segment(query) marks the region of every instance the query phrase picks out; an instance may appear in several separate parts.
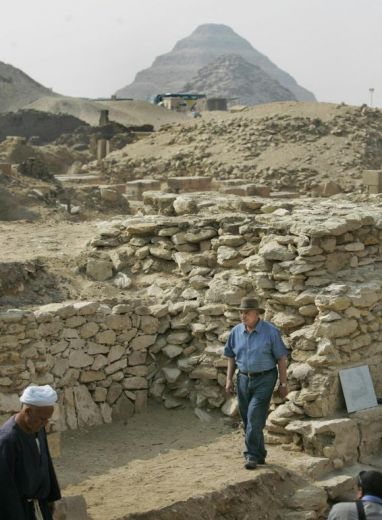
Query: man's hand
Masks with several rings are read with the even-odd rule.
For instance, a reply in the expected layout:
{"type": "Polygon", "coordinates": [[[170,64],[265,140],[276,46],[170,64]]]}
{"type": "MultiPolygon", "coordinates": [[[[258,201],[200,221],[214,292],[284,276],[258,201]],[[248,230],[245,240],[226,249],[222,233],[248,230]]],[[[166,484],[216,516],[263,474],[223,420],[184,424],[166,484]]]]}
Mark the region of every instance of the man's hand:
{"type": "Polygon", "coordinates": [[[233,394],[234,392],[234,386],[233,379],[227,377],[226,382],[226,384],[225,389],[227,394],[233,394]]]}
{"type": "Polygon", "coordinates": [[[282,387],[280,383],[278,390],[279,395],[284,401],[288,393],[288,389],[286,385],[282,387]]]}

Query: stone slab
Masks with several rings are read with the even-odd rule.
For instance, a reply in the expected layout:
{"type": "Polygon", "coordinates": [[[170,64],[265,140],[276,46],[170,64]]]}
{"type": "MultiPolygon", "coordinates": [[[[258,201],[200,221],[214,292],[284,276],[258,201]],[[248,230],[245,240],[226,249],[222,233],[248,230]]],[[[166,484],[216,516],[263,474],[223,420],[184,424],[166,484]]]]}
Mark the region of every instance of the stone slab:
{"type": "Polygon", "coordinates": [[[377,401],[368,365],[362,366],[340,370],[339,374],[347,409],[349,413],[377,406],[377,401]]]}

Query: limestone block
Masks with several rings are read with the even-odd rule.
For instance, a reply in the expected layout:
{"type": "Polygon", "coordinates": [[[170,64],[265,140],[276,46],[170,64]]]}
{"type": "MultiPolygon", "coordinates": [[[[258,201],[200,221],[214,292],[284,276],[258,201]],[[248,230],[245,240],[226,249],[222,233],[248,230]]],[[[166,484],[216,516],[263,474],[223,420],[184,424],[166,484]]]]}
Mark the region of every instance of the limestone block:
{"type": "Polygon", "coordinates": [[[86,271],[87,276],[97,281],[104,281],[109,279],[113,277],[113,266],[111,260],[104,260],[92,258],[89,258],[87,262],[86,271]]]}
{"type": "Polygon", "coordinates": [[[146,361],[147,355],[146,351],[133,351],[128,357],[128,365],[130,366],[141,365],[145,363],[146,361]]]}
{"type": "Polygon", "coordinates": [[[108,354],[107,358],[109,363],[113,363],[118,360],[125,354],[126,350],[123,346],[119,345],[115,345],[113,346],[112,346],[108,354]]]}
{"type": "Polygon", "coordinates": [[[380,299],[381,295],[381,285],[378,283],[371,283],[364,284],[357,286],[353,286],[348,294],[354,307],[370,307],[376,303],[380,299]]]}
{"type": "Polygon", "coordinates": [[[99,406],[102,419],[105,424],[109,424],[112,423],[112,409],[109,404],[105,402],[101,402],[99,406]]]}
{"type": "Polygon", "coordinates": [[[145,315],[141,317],[141,320],[140,327],[144,333],[145,334],[154,334],[158,332],[159,325],[159,321],[158,318],[146,315],[145,315]]]}
{"type": "Polygon", "coordinates": [[[8,394],[0,393],[0,413],[12,413],[20,411],[21,405],[18,394],[8,394]]]}
{"type": "Polygon", "coordinates": [[[73,304],[74,308],[79,315],[90,315],[96,313],[99,308],[100,304],[97,302],[77,302],[73,304]]]}
{"type": "MultiPolygon", "coordinates": [[[[175,318],[171,320],[171,329],[184,329],[191,325],[191,327],[193,323],[198,316],[197,312],[190,312],[186,313],[183,313],[179,315],[175,318]]],[[[184,296],[184,291],[182,294],[183,298],[184,296]]]]}
{"type": "Polygon", "coordinates": [[[222,304],[212,303],[199,307],[198,310],[199,314],[207,316],[219,316],[223,315],[226,307],[222,304]]]}
{"type": "Polygon", "coordinates": [[[318,314],[318,310],[316,306],[312,304],[308,305],[305,305],[298,308],[298,312],[303,316],[308,317],[314,317],[318,314]]]}
{"type": "Polygon", "coordinates": [[[129,399],[127,397],[124,392],[122,394],[112,408],[112,421],[122,421],[127,422],[127,419],[134,414],[134,403],[129,399]]]}
{"type": "Polygon", "coordinates": [[[141,413],[146,412],[147,408],[147,398],[148,394],[147,390],[139,390],[135,392],[136,397],[134,406],[135,408],[135,412],[137,413],[141,413]]]}
{"type": "Polygon", "coordinates": [[[166,355],[168,357],[171,359],[175,358],[182,354],[183,352],[183,348],[176,345],[168,345],[162,349],[162,353],[163,351],[166,355]]]}
{"type": "Polygon", "coordinates": [[[115,343],[116,339],[116,335],[114,331],[110,329],[100,332],[96,335],[96,341],[99,343],[108,345],[112,345],[115,343]]]}
{"type": "Polygon", "coordinates": [[[200,362],[200,356],[196,356],[192,357],[189,357],[181,358],[177,360],[177,365],[179,369],[185,372],[191,372],[200,362]]]}
{"type": "Polygon", "coordinates": [[[39,336],[45,337],[46,336],[52,336],[56,335],[60,332],[63,327],[63,326],[62,322],[58,321],[52,321],[54,322],[46,323],[42,323],[38,328],[38,332],[39,336]]]}
{"type": "Polygon", "coordinates": [[[69,368],[61,380],[61,385],[64,386],[70,386],[76,384],[79,378],[80,373],[79,369],[69,368]]]}
{"type": "Polygon", "coordinates": [[[74,496],[70,496],[64,497],[59,501],[55,503],[55,509],[53,517],[53,520],[88,520],[87,507],[85,499],[82,495],[78,495],[74,496]]]}
{"type": "Polygon", "coordinates": [[[103,345],[93,342],[88,342],[88,354],[93,356],[99,354],[105,354],[109,352],[110,348],[109,346],[103,345]]]}
{"type": "Polygon", "coordinates": [[[165,408],[170,409],[178,408],[179,407],[183,405],[182,401],[181,401],[178,399],[168,396],[166,396],[164,400],[164,404],[165,408]]]}
{"type": "Polygon", "coordinates": [[[328,338],[336,338],[345,337],[351,335],[357,328],[358,324],[357,320],[353,319],[340,319],[340,320],[329,322],[320,322],[317,328],[317,335],[322,336],[328,338]]]}
{"type": "Polygon", "coordinates": [[[86,386],[80,385],[81,386],[74,387],[73,391],[76,409],[78,422],[78,426],[81,427],[97,425],[102,424],[102,419],[99,408],[94,402],[86,386]]]}
{"type": "Polygon", "coordinates": [[[348,475],[336,475],[324,480],[319,480],[316,484],[324,490],[327,494],[330,499],[338,501],[352,495],[354,491],[354,478],[348,475]]]}
{"type": "Polygon", "coordinates": [[[148,374],[148,366],[144,365],[137,366],[131,367],[127,367],[125,371],[126,374],[142,377],[146,377],[148,374]]]}
{"type": "Polygon", "coordinates": [[[107,394],[106,400],[109,405],[111,405],[116,402],[122,393],[123,390],[122,385],[116,382],[113,382],[111,386],[109,388],[107,394]]]}
{"type": "Polygon", "coordinates": [[[317,486],[310,485],[306,487],[297,489],[295,493],[288,499],[288,506],[295,508],[298,510],[311,510],[316,511],[322,514],[327,508],[327,496],[325,490],[317,486]]]}
{"type": "Polygon", "coordinates": [[[108,315],[105,319],[105,324],[109,329],[116,330],[121,330],[130,329],[132,326],[131,320],[129,316],[130,315],[115,313],[113,312],[112,314],[108,315]]]}
{"type": "Polygon", "coordinates": [[[360,440],[360,433],[356,421],[352,419],[344,418],[340,419],[317,420],[307,421],[293,421],[284,427],[290,432],[296,432],[302,434],[304,447],[307,452],[313,455],[322,455],[333,460],[339,458],[348,461],[346,462],[356,461],[358,456],[358,448],[360,440]]]}
{"type": "Polygon", "coordinates": [[[144,377],[134,376],[132,377],[126,377],[123,382],[123,385],[124,389],[129,390],[140,390],[147,389],[148,385],[147,379],[144,377]]]}
{"type": "Polygon", "coordinates": [[[77,330],[76,329],[68,328],[64,328],[61,333],[63,338],[66,339],[72,340],[73,339],[79,339],[79,335],[77,330]]]}
{"type": "Polygon", "coordinates": [[[180,271],[184,274],[185,274],[189,273],[192,269],[192,256],[190,253],[182,252],[177,252],[173,254],[173,256],[174,260],[178,267],[180,271]]]}
{"type": "Polygon", "coordinates": [[[231,247],[225,246],[220,246],[217,250],[217,263],[222,266],[227,267],[235,266],[237,263],[240,256],[240,255],[237,250],[231,247]]]}
{"type": "Polygon", "coordinates": [[[272,322],[278,327],[282,329],[288,329],[295,328],[305,323],[305,319],[301,316],[297,314],[284,312],[277,312],[272,318],[272,322]]]}
{"type": "Polygon", "coordinates": [[[121,290],[130,288],[132,285],[132,279],[124,273],[120,272],[114,277],[113,284],[121,290]]]}
{"type": "Polygon", "coordinates": [[[55,360],[54,365],[52,370],[53,374],[57,376],[58,377],[62,377],[65,373],[69,367],[69,363],[68,359],[61,359],[59,358],[55,360]]]}
{"type": "Polygon", "coordinates": [[[69,366],[72,368],[81,368],[89,366],[93,363],[93,357],[81,351],[71,351],[69,357],[69,366]]]}
{"type": "Polygon", "coordinates": [[[210,239],[216,236],[217,236],[217,230],[213,228],[205,227],[201,227],[203,228],[197,228],[191,229],[185,233],[185,237],[186,241],[192,243],[196,243],[210,239]]]}
{"type": "Polygon", "coordinates": [[[126,368],[127,366],[127,359],[125,358],[117,361],[105,367],[105,372],[108,376],[115,373],[126,368]]]}
{"type": "Polygon", "coordinates": [[[381,453],[382,443],[382,406],[378,406],[370,409],[360,411],[351,415],[357,421],[360,431],[360,443],[359,450],[361,462],[366,462],[381,453]]]}
{"type": "Polygon", "coordinates": [[[99,327],[97,323],[93,322],[88,322],[86,323],[80,327],[79,332],[80,337],[84,339],[87,339],[96,335],[99,330],[99,327]]]}
{"type": "Polygon", "coordinates": [[[228,399],[227,399],[223,406],[221,408],[222,412],[226,415],[230,417],[236,417],[238,414],[238,406],[237,399],[236,397],[232,397],[228,399]]]}
{"type": "Polygon", "coordinates": [[[86,370],[88,371],[82,371],[80,377],[80,382],[87,384],[90,383],[103,380],[105,379],[105,375],[104,372],[100,371],[90,370],[86,370]]]}
{"type": "Polygon", "coordinates": [[[183,345],[189,342],[192,338],[191,334],[187,331],[176,331],[178,332],[174,332],[170,333],[167,337],[168,344],[183,345]]]}
{"type": "Polygon", "coordinates": [[[83,317],[85,316],[71,316],[73,317],[68,318],[65,323],[65,328],[74,328],[78,327],[82,325],[86,322],[86,318],[83,317]]]}
{"type": "MultiPolygon", "coordinates": [[[[341,311],[346,309],[351,306],[351,301],[349,297],[345,295],[341,294],[332,294],[319,294],[315,297],[314,302],[316,306],[320,310],[326,309],[336,311],[341,311]]],[[[333,288],[335,291],[335,286],[329,286],[327,290],[329,291],[333,288]]],[[[341,290],[339,285],[337,289],[341,290]]]]}
{"type": "Polygon", "coordinates": [[[108,392],[106,388],[99,387],[97,386],[94,392],[93,398],[95,402],[103,402],[106,400],[107,392],[108,392]]]}
{"type": "Polygon", "coordinates": [[[150,390],[149,391],[151,396],[157,399],[161,398],[166,386],[161,380],[157,380],[150,386],[150,390]]]}
{"type": "Polygon", "coordinates": [[[135,337],[130,343],[130,347],[134,350],[144,350],[146,349],[155,343],[157,335],[155,334],[153,335],[140,335],[135,337]]]}
{"type": "Polygon", "coordinates": [[[50,453],[52,457],[57,459],[61,457],[61,436],[60,432],[51,432],[47,435],[47,439],[50,453]]]}
{"type": "Polygon", "coordinates": [[[65,388],[64,391],[64,400],[63,400],[65,412],[67,426],[71,429],[76,429],[78,425],[74,397],[73,388],[65,388]]]}
{"type": "Polygon", "coordinates": [[[162,371],[168,383],[174,383],[177,381],[181,374],[181,370],[177,368],[164,367],[163,366],[162,371]]]}
{"type": "Polygon", "coordinates": [[[177,215],[181,215],[194,214],[197,212],[197,205],[196,201],[192,198],[184,196],[180,196],[175,198],[173,202],[173,207],[177,215]]]}
{"type": "Polygon", "coordinates": [[[295,254],[291,251],[284,245],[280,244],[275,240],[270,240],[263,243],[261,243],[259,249],[259,255],[263,256],[267,260],[272,260],[283,261],[290,260],[294,258],[295,254]]]}
{"type": "Polygon", "coordinates": [[[218,372],[216,368],[211,366],[205,365],[200,365],[190,372],[189,377],[192,379],[217,379],[217,376],[218,372]]]}

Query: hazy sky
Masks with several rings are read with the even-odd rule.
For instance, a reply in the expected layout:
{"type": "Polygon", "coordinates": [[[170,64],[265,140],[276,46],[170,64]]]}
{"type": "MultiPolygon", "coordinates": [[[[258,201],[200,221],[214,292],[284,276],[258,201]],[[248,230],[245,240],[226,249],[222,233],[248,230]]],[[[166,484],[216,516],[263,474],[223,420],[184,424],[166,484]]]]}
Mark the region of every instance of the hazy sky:
{"type": "Polygon", "coordinates": [[[93,97],[109,96],[133,80],[136,72],[151,65],[156,56],[170,51],[178,40],[187,36],[199,25],[205,23],[222,23],[228,25],[281,68],[288,72],[303,86],[314,92],[318,100],[359,104],[370,101],[369,87],[375,88],[373,104],[382,107],[382,68],[381,59],[382,37],[382,0],[0,0],[2,4],[0,18],[0,60],[19,68],[42,84],[66,95],[93,97]]]}

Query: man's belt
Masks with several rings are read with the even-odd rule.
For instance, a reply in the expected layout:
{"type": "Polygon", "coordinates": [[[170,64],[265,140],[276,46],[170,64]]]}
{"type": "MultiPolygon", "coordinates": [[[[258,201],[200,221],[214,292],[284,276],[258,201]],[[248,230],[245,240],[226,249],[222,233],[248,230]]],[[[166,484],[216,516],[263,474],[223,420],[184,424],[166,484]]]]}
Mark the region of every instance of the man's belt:
{"type": "Polygon", "coordinates": [[[268,373],[274,371],[276,367],[272,367],[274,368],[268,370],[256,372],[244,372],[240,370],[239,369],[239,373],[247,377],[251,378],[256,377],[267,374],[268,373]]]}

